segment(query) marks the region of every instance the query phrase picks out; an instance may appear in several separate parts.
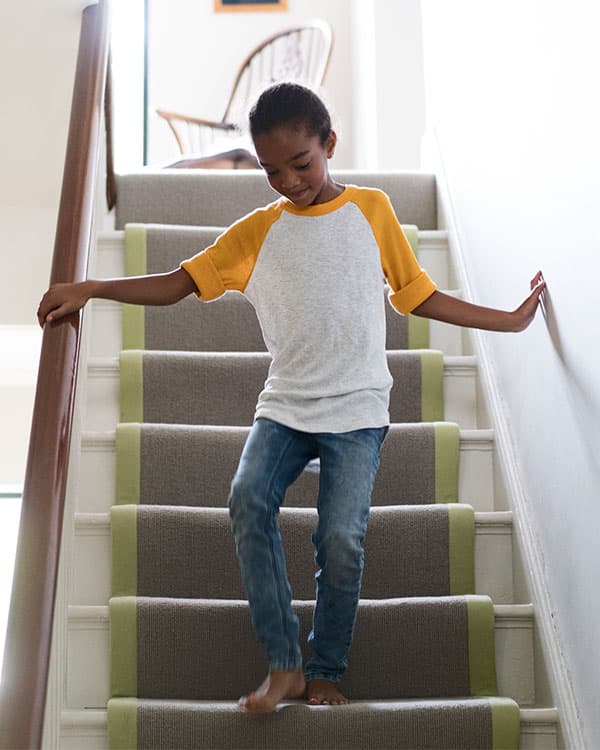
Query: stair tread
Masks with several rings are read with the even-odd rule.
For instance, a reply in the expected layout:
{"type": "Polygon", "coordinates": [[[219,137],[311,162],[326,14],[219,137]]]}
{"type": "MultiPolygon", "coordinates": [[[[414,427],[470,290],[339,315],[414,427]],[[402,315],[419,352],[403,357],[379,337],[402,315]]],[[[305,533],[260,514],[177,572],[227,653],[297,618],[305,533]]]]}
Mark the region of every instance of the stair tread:
{"type": "MultiPolygon", "coordinates": [[[[106,708],[89,707],[80,709],[63,709],[61,713],[61,722],[63,727],[83,725],[100,727],[105,726],[107,713],[106,708]]],[[[559,712],[556,707],[547,706],[539,707],[520,707],[521,721],[525,723],[538,724],[558,722],[559,712]]],[[[449,702],[460,700],[479,700],[475,698],[467,698],[461,699],[452,698],[404,699],[384,699],[368,700],[369,705],[382,706],[393,704],[432,703],[442,700],[449,702]]],[[[201,707],[212,705],[224,706],[235,705],[232,701],[203,700],[189,701],[180,701],[185,704],[192,704],[201,707]]],[[[303,703],[300,701],[290,701],[286,703],[303,703]]],[[[150,701],[159,699],[146,699],[150,701]]]]}
{"type": "MultiPolygon", "coordinates": [[[[94,621],[99,624],[104,623],[108,626],[109,614],[109,605],[68,605],[68,619],[72,622],[94,621]]],[[[533,620],[535,612],[534,604],[493,604],[494,617],[497,621],[510,620],[515,622],[519,620],[526,621],[533,620]]],[[[243,600],[195,599],[179,599],[176,601],[202,602],[210,602],[216,606],[233,606],[237,607],[241,604],[248,604],[243,600]]],[[[361,599],[360,603],[379,603],[389,601],[419,600],[420,598],[429,600],[434,599],[444,599],[445,597],[397,597],[390,600],[373,600],[361,599]]],[[[315,603],[311,600],[292,600],[296,603],[300,604],[315,603]]],[[[162,601],[167,600],[162,597],[156,597],[162,601]]],[[[146,599],[148,597],[138,597],[146,599]]]]}
{"type": "MultiPolygon", "coordinates": [[[[112,429],[110,430],[87,430],[82,433],[82,443],[84,447],[107,447],[115,445],[116,435],[116,431],[112,429]]],[[[461,442],[481,442],[483,443],[493,441],[495,433],[493,429],[483,428],[476,429],[459,429],[459,433],[461,442]]],[[[248,426],[208,425],[194,425],[194,428],[199,429],[216,430],[214,429],[231,431],[238,430],[247,430],[248,426]]],[[[164,423],[170,429],[187,429],[191,426],[164,423]]],[[[153,427],[160,427],[161,423],[153,423],[153,427]]],[[[395,423],[407,425],[407,423],[395,423]]]]}
{"type": "MultiPolygon", "coordinates": [[[[358,729],[365,715],[376,716],[379,726],[383,717],[389,713],[403,710],[411,712],[413,708],[422,710],[438,710],[443,707],[449,708],[461,705],[468,709],[471,704],[475,707],[481,705],[481,699],[474,698],[456,699],[394,699],[372,700],[367,703],[353,702],[347,707],[337,707],[331,708],[324,706],[312,707],[299,700],[286,701],[287,711],[302,711],[302,721],[306,722],[309,718],[321,723],[331,718],[341,718],[344,722],[349,721],[358,729]]],[[[553,736],[552,745],[554,748],[559,731],[559,715],[556,707],[530,708],[519,708],[518,718],[520,726],[521,744],[531,742],[538,734],[548,738],[553,736]]],[[[60,718],[61,730],[65,736],[78,736],[81,741],[87,732],[96,737],[106,732],[108,724],[108,711],[103,707],[77,710],[62,710],[60,718]]],[[[149,708],[167,706],[175,710],[179,707],[197,712],[208,717],[222,714],[239,716],[236,701],[162,701],[158,699],[143,700],[143,705],[149,708]]],[[[118,699],[114,702],[118,705],[118,699]]]]}
{"type": "MultiPolygon", "coordinates": [[[[74,516],[75,530],[96,529],[110,530],[110,513],[76,512],[74,516]]],[[[475,511],[475,526],[485,527],[490,526],[512,526],[513,520],[513,515],[511,511],[475,511]]],[[[310,508],[298,508],[282,507],[280,511],[281,515],[299,513],[317,514],[315,510],[310,508]]],[[[198,511],[202,510],[222,512],[225,516],[228,512],[227,508],[190,506],[175,506],[179,508],[198,511]]],[[[406,509],[427,507],[419,505],[415,506],[403,505],[401,506],[376,506],[371,509],[371,512],[392,507],[406,509]]]]}

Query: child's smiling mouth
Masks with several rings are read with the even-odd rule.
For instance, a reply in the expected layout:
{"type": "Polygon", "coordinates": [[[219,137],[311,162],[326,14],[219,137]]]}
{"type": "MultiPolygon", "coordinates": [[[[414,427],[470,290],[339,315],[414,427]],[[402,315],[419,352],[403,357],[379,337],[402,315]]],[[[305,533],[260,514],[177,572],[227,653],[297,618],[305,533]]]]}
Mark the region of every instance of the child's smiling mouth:
{"type": "Polygon", "coordinates": [[[295,191],[291,191],[287,193],[287,197],[292,201],[296,201],[304,197],[309,190],[308,186],[303,188],[295,191]]]}

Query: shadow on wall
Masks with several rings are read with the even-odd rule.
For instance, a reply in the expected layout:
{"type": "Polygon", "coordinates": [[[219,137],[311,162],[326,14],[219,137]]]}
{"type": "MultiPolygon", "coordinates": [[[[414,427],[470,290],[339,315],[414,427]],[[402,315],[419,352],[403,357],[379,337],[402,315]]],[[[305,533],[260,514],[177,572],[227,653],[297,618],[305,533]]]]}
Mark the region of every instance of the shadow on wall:
{"type": "Polygon", "coordinates": [[[564,381],[565,393],[571,404],[576,422],[580,430],[583,445],[585,446],[590,464],[594,466],[600,477],[600,455],[596,449],[597,441],[588,439],[591,434],[597,433],[598,440],[600,440],[600,406],[595,395],[586,382],[579,377],[577,369],[573,369],[565,353],[564,347],[557,316],[552,300],[551,292],[547,287],[542,297],[541,308],[554,349],[562,365],[565,377],[564,381]]]}

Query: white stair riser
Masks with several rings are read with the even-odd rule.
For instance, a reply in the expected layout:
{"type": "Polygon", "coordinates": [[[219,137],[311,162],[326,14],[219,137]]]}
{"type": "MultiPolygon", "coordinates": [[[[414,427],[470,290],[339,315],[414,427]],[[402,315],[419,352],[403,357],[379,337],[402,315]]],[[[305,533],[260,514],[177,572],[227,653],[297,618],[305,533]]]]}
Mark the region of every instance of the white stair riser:
{"type": "Polygon", "coordinates": [[[494,482],[494,444],[492,431],[485,430],[483,431],[469,431],[471,436],[467,437],[461,432],[459,463],[459,501],[471,505],[476,511],[485,512],[495,511],[494,482]],[[477,433],[483,435],[481,439],[476,438],[477,433]]]}
{"type": "MultiPolygon", "coordinates": [[[[109,697],[109,628],[107,607],[93,607],[89,616],[86,607],[69,607],[70,613],[67,629],[67,700],[66,707],[72,709],[104,707],[109,697]],[[94,679],[90,681],[90,675],[94,675],[94,679]]],[[[510,696],[521,705],[531,705],[535,702],[533,658],[533,612],[530,606],[506,608],[512,610],[524,610],[515,616],[497,613],[503,609],[497,607],[495,634],[497,675],[499,694],[510,696]]]]}
{"type": "Polygon", "coordinates": [[[553,720],[541,720],[537,722],[532,721],[527,723],[521,720],[520,750],[558,750],[559,746],[559,722],[558,717],[553,720]]]}
{"type": "MultiPolygon", "coordinates": [[[[428,231],[419,233],[419,263],[428,273],[440,289],[447,289],[449,285],[448,260],[448,248],[447,233],[443,231],[428,231]]],[[[89,273],[97,278],[107,278],[120,277],[125,274],[124,263],[124,232],[120,231],[100,236],[98,240],[97,253],[95,267],[89,273]]],[[[198,248],[190,246],[190,256],[197,252],[198,248]]]]}
{"type": "MultiPolygon", "coordinates": [[[[92,331],[90,357],[117,357],[122,347],[122,333],[121,304],[104,300],[93,300],[92,305],[92,331]]],[[[463,350],[462,330],[458,327],[434,321],[430,321],[430,348],[442,351],[448,355],[461,355],[463,350]]],[[[202,325],[202,309],[198,307],[198,324],[202,325]]]]}
{"type": "Polygon", "coordinates": [[[475,429],[477,425],[477,365],[474,357],[453,357],[449,356],[444,358],[444,420],[458,423],[462,429],[475,429]]]}
{"type": "MultiPolygon", "coordinates": [[[[62,729],[60,746],[61,750],[106,750],[108,746],[105,711],[64,711],[63,716],[62,729]]],[[[558,720],[556,716],[557,712],[547,709],[543,711],[553,716],[538,718],[534,715],[543,712],[529,709],[521,709],[521,727],[520,750],[558,750],[558,720]]]]}
{"type": "Polygon", "coordinates": [[[476,529],[474,547],[475,577],[475,594],[486,594],[491,597],[495,604],[510,604],[514,602],[513,591],[512,546],[512,524],[494,524],[479,525],[476,520],[476,529]]]}
{"type": "MultiPolygon", "coordinates": [[[[116,462],[114,429],[101,439],[84,438],[81,453],[79,495],[77,501],[77,513],[106,513],[114,503],[116,480],[116,462]]],[[[461,439],[459,463],[459,501],[472,505],[476,511],[489,512],[494,511],[493,478],[493,439],[490,431],[474,431],[475,435],[480,432],[484,437],[478,440],[469,438],[461,439]]]]}
{"type": "MultiPolygon", "coordinates": [[[[88,370],[87,404],[84,427],[88,431],[99,431],[113,429],[120,419],[119,410],[119,375],[118,360],[109,360],[91,361],[88,370]]],[[[472,357],[452,357],[451,360],[459,360],[456,364],[444,364],[444,386],[445,420],[458,423],[463,429],[474,429],[477,425],[476,392],[476,365],[471,363],[472,357]]]]}
{"type": "MultiPolygon", "coordinates": [[[[95,516],[80,516],[76,519],[74,549],[74,559],[78,561],[73,570],[72,592],[70,600],[75,605],[102,605],[107,603],[111,593],[111,544],[109,520],[108,514],[99,519],[95,516]]],[[[492,516],[501,516],[499,520],[491,518],[482,524],[476,523],[475,548],[475,593],[489,595],[496,604],[512,604],[512,529],[510,521],[503,520],[506,514],[492,514],[492,516]]]]}
{"type": "Polygon", "coordinates": [[[430,348],[441,351],[446,355],[462,355],[464,350],[463,347],[463,333],[460,327],[438,322],[439,321],[430,320],[430,339],[429,344],[430,348]]]}

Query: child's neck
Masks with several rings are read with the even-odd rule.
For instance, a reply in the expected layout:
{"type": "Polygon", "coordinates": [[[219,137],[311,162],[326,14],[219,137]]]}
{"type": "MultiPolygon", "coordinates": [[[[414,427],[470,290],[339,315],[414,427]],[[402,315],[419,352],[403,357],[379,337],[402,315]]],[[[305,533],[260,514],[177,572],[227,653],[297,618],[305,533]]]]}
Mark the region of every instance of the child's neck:
{"type": "Polygon", "coordinates": [[[337,183],[329,176],[328,180],[311,205],[316,205],[328,202],[339,196],[344,190],[346,186],[337,183]]]}

